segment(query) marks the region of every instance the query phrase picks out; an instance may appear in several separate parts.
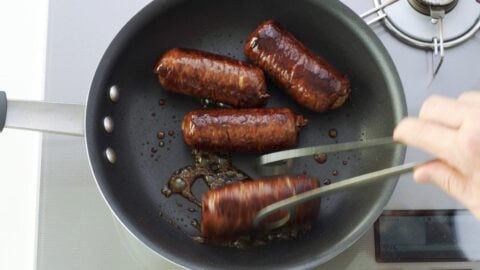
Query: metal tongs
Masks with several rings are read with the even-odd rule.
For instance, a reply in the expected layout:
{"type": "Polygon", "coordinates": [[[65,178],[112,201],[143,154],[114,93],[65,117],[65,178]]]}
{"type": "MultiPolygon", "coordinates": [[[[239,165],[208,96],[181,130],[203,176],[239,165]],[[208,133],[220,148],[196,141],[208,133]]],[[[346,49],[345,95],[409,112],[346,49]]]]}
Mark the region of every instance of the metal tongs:
{"type": "MultiPolygon", "coordinates": [[[[254,227],[264,227],[270,229],[278,228],[288,223],[291,217],[295,217],[295,210],[296,206],[305,202],[311,200],[336,192],[347,189],[371,184],[380,180],[410,172],[416,167],[431,161],[424,161],[420,162],[414,162],[393,167],[369,173],[354,177],[335,183],[317,188],[282,200],[269,205],[260,210],[257,214],[253,223],[254,227]],[[282,210],[288,212],[285,217],[277,221],[267,224],[262,224],[263,220],[274,213],[282,210]]],[[[258,164],[261,169],[262,166],[276,164],[277,168],[274,171],[282,170],[282,166],[285,167],[292,159],[324,153],[328,153],[345,151],[385,145],[395,144],[393,138],[389,137],[374,139],[366,141],[352,142],[337,144],[302,148],[276,152],[264,155],[259,158],[258,164]]]]}

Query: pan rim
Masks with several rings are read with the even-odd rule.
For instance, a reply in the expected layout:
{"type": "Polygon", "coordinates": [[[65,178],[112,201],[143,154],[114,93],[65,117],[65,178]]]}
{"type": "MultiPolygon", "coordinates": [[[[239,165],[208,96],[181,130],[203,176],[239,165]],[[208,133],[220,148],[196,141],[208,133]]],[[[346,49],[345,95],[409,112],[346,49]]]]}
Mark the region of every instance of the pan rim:
{"type": "MultiPolygon", "coordinates": [[[[101,59],[94,76],[87,99],[85,119],[85,140],[89,165],[97,187],[111,212],[128,233],[150,250],[164,259],[177,266],[185,269],[199,267],[184,259],[175,261],[172,259],[179,259],[177,255],[160,245],[156,244],[138,230],[127,217],[121,215],[120,211],[110,202],[104,189],[99,182],[98,177],[105,166],[92,162],[93,157],[100,150],[93,146],[97,121],[91,108],[94,100],[102,95],[102,83],[113,61],[125,45],[122,41],[129,38],[155,16],[157,9],[165,9],[184,0],[157,0],[149,3],[145,6],[126,23],[111,42],[101,59]]],[[[394,119],[392,119],[396,124],[407,115],[407,108],[402,84],[397,70],[387,50],[371,28],[349,8],[339,1],[331,0],[331,13],[336,15],[339,20],[350,28],[363,35],[365,45],[375,59],[390,90],[390,97],[394,105],[394,119]]],[[[389,185],[385,188],[386,190],[378,199],[378,203],[372,208],[367,217],[361,223],[356,225],[356,229],[345,236],[325,254],[319,253],[306,263],[294,266],[284,266],[289,269],[299,269],[312,268],[327,262],[347,249],[360,239],[368,230],[380,215],[391,196],[398,181],[398,176],[388,180],[389,185]]],[[[392,163],[399,164],[404,163],[406,147],[398,144],[395,148],[392,163]]],[[[322,0],[309,0],[318,6],[322,0]]]]}

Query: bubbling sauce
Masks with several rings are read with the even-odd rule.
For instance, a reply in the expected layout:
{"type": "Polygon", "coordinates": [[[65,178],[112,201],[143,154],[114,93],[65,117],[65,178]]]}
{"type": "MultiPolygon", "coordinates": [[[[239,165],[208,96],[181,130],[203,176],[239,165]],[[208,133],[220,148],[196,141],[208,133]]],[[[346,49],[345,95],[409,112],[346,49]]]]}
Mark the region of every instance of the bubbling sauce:
{"type": "Polygon", "coordinates": [[[166,185],[162,190],[163,194],[168,197],[172,194],[178,194],[195,204],[201,207],[201,201],[192,194],[192,187],[196,180],[202,179],[210,189],[214,189],[235,182],[242,180],[250,179],[250,177],[233,166],[229,156],[225,155],[193,150],[192,154],[194,158],[194,164],[180,169],[174,172],[168,181],[166,185]]]}

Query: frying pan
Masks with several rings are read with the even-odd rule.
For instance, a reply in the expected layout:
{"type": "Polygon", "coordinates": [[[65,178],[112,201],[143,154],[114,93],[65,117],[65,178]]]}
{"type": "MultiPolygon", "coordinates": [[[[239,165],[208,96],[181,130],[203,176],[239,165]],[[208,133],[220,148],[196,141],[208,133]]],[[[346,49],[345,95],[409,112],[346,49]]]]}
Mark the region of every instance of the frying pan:
{"type": "MultiPolygon", "coordinates": [[[[272,97],[267,107],[287,106],[310,119],[308,125],[301,131],[299,147],[390,136],[395,125],[406,113],[405,101],[400,80],[393,63],[383,45],[367,25],[347,7],[335,0],[241,0],[233,1],[211,0],[161,0],[152,2],[131,19],[115,38],[105,53],[94,76],[84,114],[82,106],[13,101],[8,101],[0,96],[0,126],[6,113],[6,126],[58,132],[76,135],[84,135],[90,164],[100,191],[115,215],[130,232],[158,254],[177,264],[188,268],[289,269],[311,268],[329,260],[350,246],[365,233],[379,215],[394,190],[397,178],[358,189],[336,193],[323,199],[319,217],[311,232],[291,241],[277,241],[265,246],[254,247],[242,250],[196,243],[189,237],[200,233],[189,224],[195,219],[200,220],[199,209],[183,198],[175,195],[167,198],[159,192],[175,169],[192,164],[192,156],[182,140],[180,122],[185,113],[201,106],[198,100],[166,92],[160,87],[152,70],[158,57],[170,47],[184,47],[204,50],[245,60],[242,47],[248,35],[258,24],[267,19],[276,19],[306,45],[350,77],[353,87],[351,98],[339,109],[323,114],[313,113],[301,108],[272,83],[267,84],[272,97]],[[164,147],[160,147],[156,135],[158,131],[169,133],[164,140],[164,147]],[[338,135],[335,139],[328,136],[329,129],[336,129],[338,135]]],[[[404,147],[397,145],[374,150],[362,150],[329,155],[326,163],[321,165],[309,158],[296,161],[291,170],[292,174],[307,173],[322,181],[327,178],[333,182],[352,176],[400,164],[404,158],[404,147]]],[[[233,160],[234,165],[254,178],[260,177],[249,162],[251,155],[234,155],[233,160]]],[[[197,197],[206,188],[201,180],[192,187],[197,197]]]]}

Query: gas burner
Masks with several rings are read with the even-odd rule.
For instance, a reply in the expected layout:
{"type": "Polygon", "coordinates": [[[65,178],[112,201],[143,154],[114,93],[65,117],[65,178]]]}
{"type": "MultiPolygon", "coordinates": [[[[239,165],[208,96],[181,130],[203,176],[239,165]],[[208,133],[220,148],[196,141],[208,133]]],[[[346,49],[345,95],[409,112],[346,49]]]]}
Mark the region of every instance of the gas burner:
{"type": "Polygon", "coordinates": [[[440,8],[444,9],[446,13],[450,12],[457,4],[459,0],[408,0],[408,1],[413,8],[419,12],[425,15],[430,16],[430,13],[431,7],[436,8],[440,8]]]}
{"type": "Polygon", "coordinates": [[[444,49],[454,47],[459,45],[471,38],[480,28],[480,0],[466,0],[462,1],[454,0],[410,0],[406,1],[392,0],[373,0],[375,8],[363,14],[362,17],[366,18],[375,13],[379,16],[367,23],[370,24],[382,20],[385,26],[396,38],[409,45],[425,49],[433,50],[434,54],[434,75],[439,71],[444,58],[444,49]]]}
{"type": "MultiPolygon", "coordinates": [[[[450,48],[458,45],[470,38],[480,27],[480,4],[473,0],[456,1],[452,0],[448,1],[420,0],[409,0],[407,1],[398,1],[395,5],[379,10],[378,15],[386,15],[383,19],[386,27],[398,38],[402,41],[414,46],[430,49],[434,49],[434,38],[440,39],[437,29],[442,32],[444,43],[444,48],[450,48]],[[429,5],[427,15],[416,8],[416,6],[425,6],[427,2],[442,3],[446,5],[429,5]],[[444,21],[440,30],[439,19],[444,21]]],[[[384,0],[373,0],[376,8],[387,1],[384,0]]]]}

